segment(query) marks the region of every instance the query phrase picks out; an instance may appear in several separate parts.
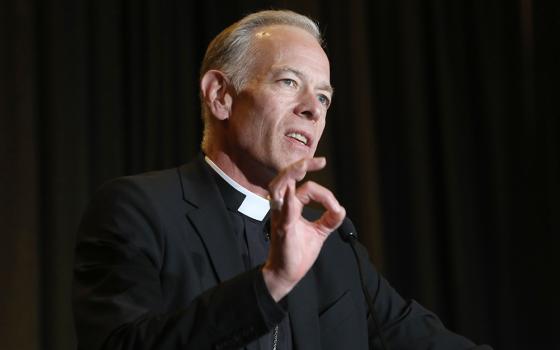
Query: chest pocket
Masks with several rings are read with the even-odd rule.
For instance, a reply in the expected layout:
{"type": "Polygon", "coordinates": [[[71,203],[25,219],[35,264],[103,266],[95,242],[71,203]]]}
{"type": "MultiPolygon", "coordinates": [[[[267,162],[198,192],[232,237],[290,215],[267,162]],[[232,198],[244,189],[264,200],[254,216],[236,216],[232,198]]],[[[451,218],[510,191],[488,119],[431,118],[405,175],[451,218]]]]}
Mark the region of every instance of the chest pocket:
{"type": "Polygon", "coordinates": [[[363,349],[367,349],[367,325],[364,314],[358,310],[350,291],[346,291],[338,300],[319,315],[319,324],[320,328],[322,349],[351,349],[356,350],[363,349]]]}

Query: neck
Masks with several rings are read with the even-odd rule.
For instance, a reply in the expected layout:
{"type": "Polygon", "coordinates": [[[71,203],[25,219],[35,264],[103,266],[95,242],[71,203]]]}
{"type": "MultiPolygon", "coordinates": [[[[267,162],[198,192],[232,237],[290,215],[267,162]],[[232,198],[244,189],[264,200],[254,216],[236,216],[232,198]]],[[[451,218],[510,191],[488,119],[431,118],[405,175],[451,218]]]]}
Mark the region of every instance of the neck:
{"type": "Polygon", "coordinates": [[[262,168],[262,165],[258,164],[247,157],[236,157],[233,155],[220,150],[214,150],[210,148],[204,151],[206,155],[213,162],[225,173],[236,182],[250,191],[264,198],[268,198],[269,194],[268,189],[268,185],[274,176],[271,172],[266,172],[269,174],[259,174],[254,170],[262,168]]]}

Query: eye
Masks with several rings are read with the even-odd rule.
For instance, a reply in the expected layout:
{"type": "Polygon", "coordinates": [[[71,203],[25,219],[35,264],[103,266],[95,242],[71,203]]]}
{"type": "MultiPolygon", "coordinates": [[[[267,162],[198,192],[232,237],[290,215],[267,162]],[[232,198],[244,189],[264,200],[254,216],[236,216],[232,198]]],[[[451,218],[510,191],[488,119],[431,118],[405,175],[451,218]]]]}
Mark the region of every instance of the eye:
{"type": "Polygon", "coordinates": [[[328,108],[330,104],[330,99],[326,96],[327,95],[319,94],[317,98],[322,105],[328,108]]]}
{"type": "Polygon", "coordinates": [[[296,81],[292,79],[286,78],[287,79],[282,79],[280,80],[283,85],[290,87],[295,88],[297,87],[297,83],[296,81]]]}

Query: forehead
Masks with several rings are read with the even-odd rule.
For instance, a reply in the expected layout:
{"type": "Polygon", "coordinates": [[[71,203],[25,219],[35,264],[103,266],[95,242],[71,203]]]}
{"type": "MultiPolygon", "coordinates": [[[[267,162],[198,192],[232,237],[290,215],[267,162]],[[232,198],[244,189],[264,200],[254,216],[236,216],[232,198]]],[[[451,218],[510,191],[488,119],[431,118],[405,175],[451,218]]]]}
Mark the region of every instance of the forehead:
{"type": "Polygon", "coordinates": [[[315,43],[320,46],[318,41],[312,33],[300,27],[294,25],[282,24],[276,24],[274,25],[269,25],[260,27],[254,30],[254,35],[255,39],[262,39],[264,40],[269,39],[278,40],[282,38],[292,39],[296,37],[305,38],[315,43]]]}
{"type": "Polygon", "coordinates": [[[293,66],[299,70],[305,71],[309,69],[321,74],[326,74],[327,80],[330,72],[329,60],[317,39],[312,34],[301,28],[287,25],[273,25],[257,29],[253,35],[252,46],[253,61],[261,68],[269,70],[274,66],[293,66]]]}

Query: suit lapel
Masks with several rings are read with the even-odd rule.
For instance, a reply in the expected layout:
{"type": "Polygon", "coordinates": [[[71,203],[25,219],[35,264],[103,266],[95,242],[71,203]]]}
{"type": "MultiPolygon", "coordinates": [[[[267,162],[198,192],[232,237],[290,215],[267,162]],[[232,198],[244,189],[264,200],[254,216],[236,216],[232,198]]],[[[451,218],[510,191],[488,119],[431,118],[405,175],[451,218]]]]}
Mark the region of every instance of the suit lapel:
{"type": "MultiPolygon", "coordinates": [[[[288,295],[288,306],[294,343],[295,350],[321,349],[317,299],[318,292],[315,282],[315,277],[313,267],[288,295]]],[[[321,212],[305,207],[302,214],[307,219],[311,221],[316,220],[321,214],[321,212]]]]}
{"type": "Polygon", "coordinates": [[[241,256],[236,243],[226,209],[217,187],[204,163],[202,154],[194,161],[181,167],[180,169],[184,200],[192,206],[186,214],[188,220],[192,223],[203,242],[208,252],[214,269],[219,281],[230,279],[244,270],[241,256]]]}
{"type": "Polygon", "coordinates": [[[294,349],[298,350],[321,349],[320,338],[320,332],[317,312],[316,287],[313,281],[313,270],[310,270],[307,274],[288,295],[288,308],[290,317],[291,327],[294,343],[294,349]]]}

